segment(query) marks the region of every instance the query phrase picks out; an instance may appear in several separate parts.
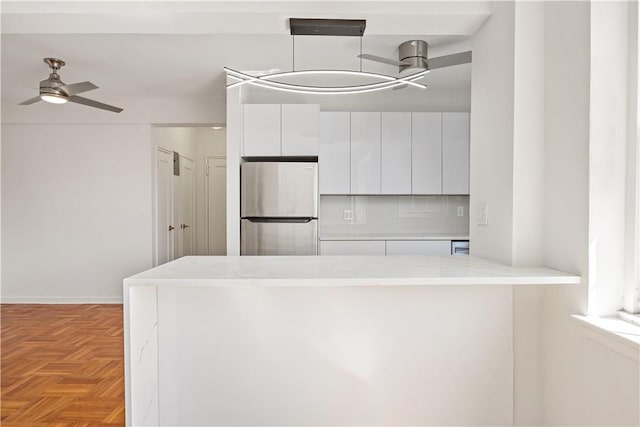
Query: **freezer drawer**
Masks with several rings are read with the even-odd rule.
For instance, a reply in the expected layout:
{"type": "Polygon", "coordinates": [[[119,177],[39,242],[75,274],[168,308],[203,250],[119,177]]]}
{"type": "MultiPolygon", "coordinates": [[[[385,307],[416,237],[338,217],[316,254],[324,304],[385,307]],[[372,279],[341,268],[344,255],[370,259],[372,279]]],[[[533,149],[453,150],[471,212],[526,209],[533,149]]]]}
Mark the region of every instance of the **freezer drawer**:
{"type": "Polygon", "coordinates": [[[245,219],[241,219],[241,255],[317,255],[317,220],[310,220],[307,222],[264,222],[245,219]]]}
{"type": "Polygon", "coordinates": [[[312,217],[317,218],[317,194],[318,190],[317,163],[307,162],[244,162],[241,167],[241,217],[312,217]]]}

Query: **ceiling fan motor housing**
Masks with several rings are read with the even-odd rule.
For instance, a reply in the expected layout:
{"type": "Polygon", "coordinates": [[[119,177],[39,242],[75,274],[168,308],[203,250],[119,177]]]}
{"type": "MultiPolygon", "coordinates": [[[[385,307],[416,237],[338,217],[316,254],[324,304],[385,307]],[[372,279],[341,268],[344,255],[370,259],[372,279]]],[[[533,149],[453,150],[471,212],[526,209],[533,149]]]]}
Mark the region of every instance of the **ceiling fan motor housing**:
{"type": "Polygon", "coordinates": [[[40,82],[40,94],[50,94],[67,97],[68,95],[63,89],[59,89],[60,86],[64,86],[65,84],[59,77],[59,75],[52,73],[49,78],[40,82]]]}
{"type": "Polygon", "coordinates": [[[59,74],[57,72],[61,67],[65,65],[65,62],[59,59],[55,58],[44,58],[44,62],[52,69],[51,75],[50,73],[49,78],[40,82],[40,94],[50,94],[56,96],[65,97],[65,98],[69,96],[64,90],[58,87],[64,86],[65,84],[60,78],[59,74]]]}
{"type": "Polygon", "coordinates": [[[427,69],[427,65],[426,61],[428,56],[428,42],[421,40],[412,40],[401,43],[399,47],[399,59],[401,62],[408,63],[408,65],[400,65],[400,70],[401,72],[406,70],[415,68],[424,70],[427,69]]]}

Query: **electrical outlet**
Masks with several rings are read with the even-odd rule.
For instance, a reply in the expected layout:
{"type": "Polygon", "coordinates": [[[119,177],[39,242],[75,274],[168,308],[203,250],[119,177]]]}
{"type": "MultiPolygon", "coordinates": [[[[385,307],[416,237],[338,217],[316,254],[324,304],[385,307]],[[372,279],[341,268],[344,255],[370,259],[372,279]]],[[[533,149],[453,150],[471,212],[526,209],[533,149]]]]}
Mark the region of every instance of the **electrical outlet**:
{"type": "Polygon", "coordinates": [[[488,226],[488,204],[484,203],[480,203],[479,205],[478,218],[478,222],[477,220],[478,225],[488,226]]]}
{"type": "Polygon", "coordinates": [[[463,217],[464,215],[464,207],[462,206],[458,206],[457,209],[457,216],[459,217],[463,217]]]}
{"type": "Polygon", "coordinates": [[[349,221],[353,220],[353,210],[344,210],[343,213],[343,218],[345,221],[349,221]]]}

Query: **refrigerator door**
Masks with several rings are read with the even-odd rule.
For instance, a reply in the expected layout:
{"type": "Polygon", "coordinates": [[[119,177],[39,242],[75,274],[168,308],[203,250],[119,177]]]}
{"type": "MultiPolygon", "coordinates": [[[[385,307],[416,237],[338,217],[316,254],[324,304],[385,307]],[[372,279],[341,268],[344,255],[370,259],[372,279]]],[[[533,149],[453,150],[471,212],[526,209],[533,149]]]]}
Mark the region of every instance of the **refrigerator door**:
{"type": "Polygon", "coordinates": [[[317,255],[317,220],[302,220],[298,222],[270,221],[252,220],[242,219],[241,224],[241,255],[317,255]]]}
{"type": "Polygon", "coordinates": [[[241,167],[241,217],[310,217],[317,218],[318,188],[317,163],[305,162],[244,162],[241,167]]]}

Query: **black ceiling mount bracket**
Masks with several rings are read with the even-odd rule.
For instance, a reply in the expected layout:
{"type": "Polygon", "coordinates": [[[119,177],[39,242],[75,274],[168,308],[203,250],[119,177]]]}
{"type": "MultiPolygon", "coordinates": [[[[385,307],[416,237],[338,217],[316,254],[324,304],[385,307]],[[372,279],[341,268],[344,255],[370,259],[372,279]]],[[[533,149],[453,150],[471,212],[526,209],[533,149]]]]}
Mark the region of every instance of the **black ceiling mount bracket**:
{"type": "Polygon", "coordinates": [[[366,25],[366,20],[346,19],[317,19],[295,18],[290,18],[289,22],[291,35],[307,35],[330,36],[363,36],[366,25]]]}

